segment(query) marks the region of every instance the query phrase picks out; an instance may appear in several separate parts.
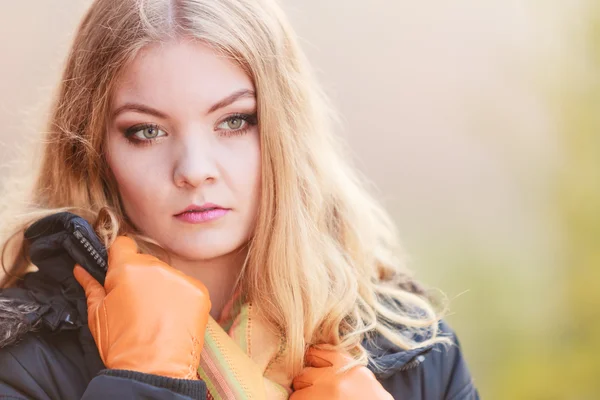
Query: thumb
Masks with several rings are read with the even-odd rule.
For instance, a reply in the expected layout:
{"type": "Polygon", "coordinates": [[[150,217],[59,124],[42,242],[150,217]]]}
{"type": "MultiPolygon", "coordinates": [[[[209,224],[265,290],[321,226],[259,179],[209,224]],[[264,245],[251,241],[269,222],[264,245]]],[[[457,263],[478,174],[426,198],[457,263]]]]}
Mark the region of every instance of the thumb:
{"type": "Polygon", "coordinates": [[[102,285],[94,278],[82,267],[78,263],[75,267],[73,272],[76,279],[83,288],[85,292],[87,300],[88,311],[96,308],[106,295],[105,291],[102,285]]]}
{"type": "Polygon", "coordinates": [[[292,380],[292,386],[295,392],[314,385],[317,380],[324,374],[325,370],[323,368],[305,367],[301,372],[301,373],[292,380]]]}
{"type": "Polygon", "coordinates": [[[341,350],[327,350],[314,347],[310,347],[305,356],[305,360],[308,366],[320,368],[333,366],[337,368],[347,366],[355,361],[350,355],[341,350]]]}
{"type": "Polygon", "coordinates": [[[108,267],[109,271],[115,267],[123,263],[123,261],[129,258],[133,255],[137,254],[138,250],[137,244],[132,238],[125,236],[118,236],[108,250],[108,267]]]}

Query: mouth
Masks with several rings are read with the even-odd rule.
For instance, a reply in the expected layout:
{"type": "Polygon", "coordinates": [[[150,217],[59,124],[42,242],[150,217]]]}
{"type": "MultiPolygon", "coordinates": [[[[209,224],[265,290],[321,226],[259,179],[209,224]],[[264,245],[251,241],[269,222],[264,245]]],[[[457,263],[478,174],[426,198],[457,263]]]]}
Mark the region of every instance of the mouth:
{"type": "Polygon", "coordinates": [[[190,224],[201,224],[215,221],[219,220],[224,217],[229,213],[229,209],[225,208],[215,207],[205,207],[207,208],[202,208],[187,210],[176,215],[175,214],[175,218],[182,222],[190,224]]]}
{"type": "Polygon", "coordinates": [[[226,215],[231,209],[222,207],[218,205],[210,203],[208,203],[201,206],[193,205],[188,206],[187,208],[179,213],[173,216],[182,222],[196,224],[209,222],[217,220],[226,215]]]}
{"type": "Polygon", "coordinates": [[[176,217],[179,216],[186,214],[195,213],[203,213],[212,211],[217,210],[231,210],[229,209],[216,204],[211,203],[207,203],[200,206],[196,205],[193,204],[187,207],[183,210],[175,215],[176,217]]]}
{"type": "Polygon", "coordinates": [[[201,208],[197,209],[187,210],[175,215],[176,216],[180,216],[185,214],[198,213],[202,213],[209,212],[215,210],[224,210],[223,208],[217,207],[212,207],[210,208],[201,208]]]}

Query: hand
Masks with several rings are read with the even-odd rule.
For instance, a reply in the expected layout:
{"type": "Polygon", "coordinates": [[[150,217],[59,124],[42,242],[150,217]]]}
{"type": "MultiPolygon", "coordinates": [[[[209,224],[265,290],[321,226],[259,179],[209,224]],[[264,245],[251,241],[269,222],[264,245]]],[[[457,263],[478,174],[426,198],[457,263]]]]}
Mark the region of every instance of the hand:
{"type": "Polygon", "coordinates": [[[94,338],[103,362],[107,368],[128,370],[180,379],[197,379],[197,372],[211,305],[208,291],[202,283],[178,271],[151,255],[137,253],[137,245],[131,238],[119,236],[109,250],[108,267],[104,288],[78,264],[75,268],[74,275],[85,291],[87,299],[89,328],[94,338]]]}
{"type": "Polygon", "coordinates": [[[342,373],[337,372],[354,360],[350,356],[339,352],[309,348],[306,357],[307,366],[293,381],[294,392],[288,400],[360,400],[393,400],[392,396],[381,385],[370,370],[363,366],[356,366],[342,373]]]}

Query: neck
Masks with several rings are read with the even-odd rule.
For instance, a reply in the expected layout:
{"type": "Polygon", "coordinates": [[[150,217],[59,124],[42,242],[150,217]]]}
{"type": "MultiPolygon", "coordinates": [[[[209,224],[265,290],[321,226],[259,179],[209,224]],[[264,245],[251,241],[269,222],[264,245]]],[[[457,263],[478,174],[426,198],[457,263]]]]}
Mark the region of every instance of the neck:
{"type": "Polygon", "coordinates": [[[244,263],[247,253],[247,249],[243,248],[220,257],[208,260],[188,260],[179,258],[175,255],[171,255],[171,265],[175,268],[189,276],[199,280],[205,285],[208,290],[212,304],[210,314],[217,322],[226,303],[232,298],[236,288],[235,285],[244,263]]]}

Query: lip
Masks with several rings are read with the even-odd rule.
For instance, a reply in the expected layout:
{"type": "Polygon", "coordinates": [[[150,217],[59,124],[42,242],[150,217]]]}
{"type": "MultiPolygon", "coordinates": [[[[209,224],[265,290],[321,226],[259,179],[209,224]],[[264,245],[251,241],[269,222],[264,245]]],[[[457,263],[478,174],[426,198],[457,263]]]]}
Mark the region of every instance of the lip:
{"type": "Polygon", "coordinates": [[[183,222],[192,223],[202,223],[216,220],[226,215],[231,210],[212,203],[206,203],[200,206],[194,204],[190,205],[180,212],[174,215],[175,217],[183,222]]]}
{"type": "Polygon", "coordinates": [[[208,209],[226,209],[226,208],[214,203],[205,203],[202,205],[191,204],[181,211],[174,216],[176,216],[180,215],[186,212],[195,211],[204,211],[208,209]]]}

